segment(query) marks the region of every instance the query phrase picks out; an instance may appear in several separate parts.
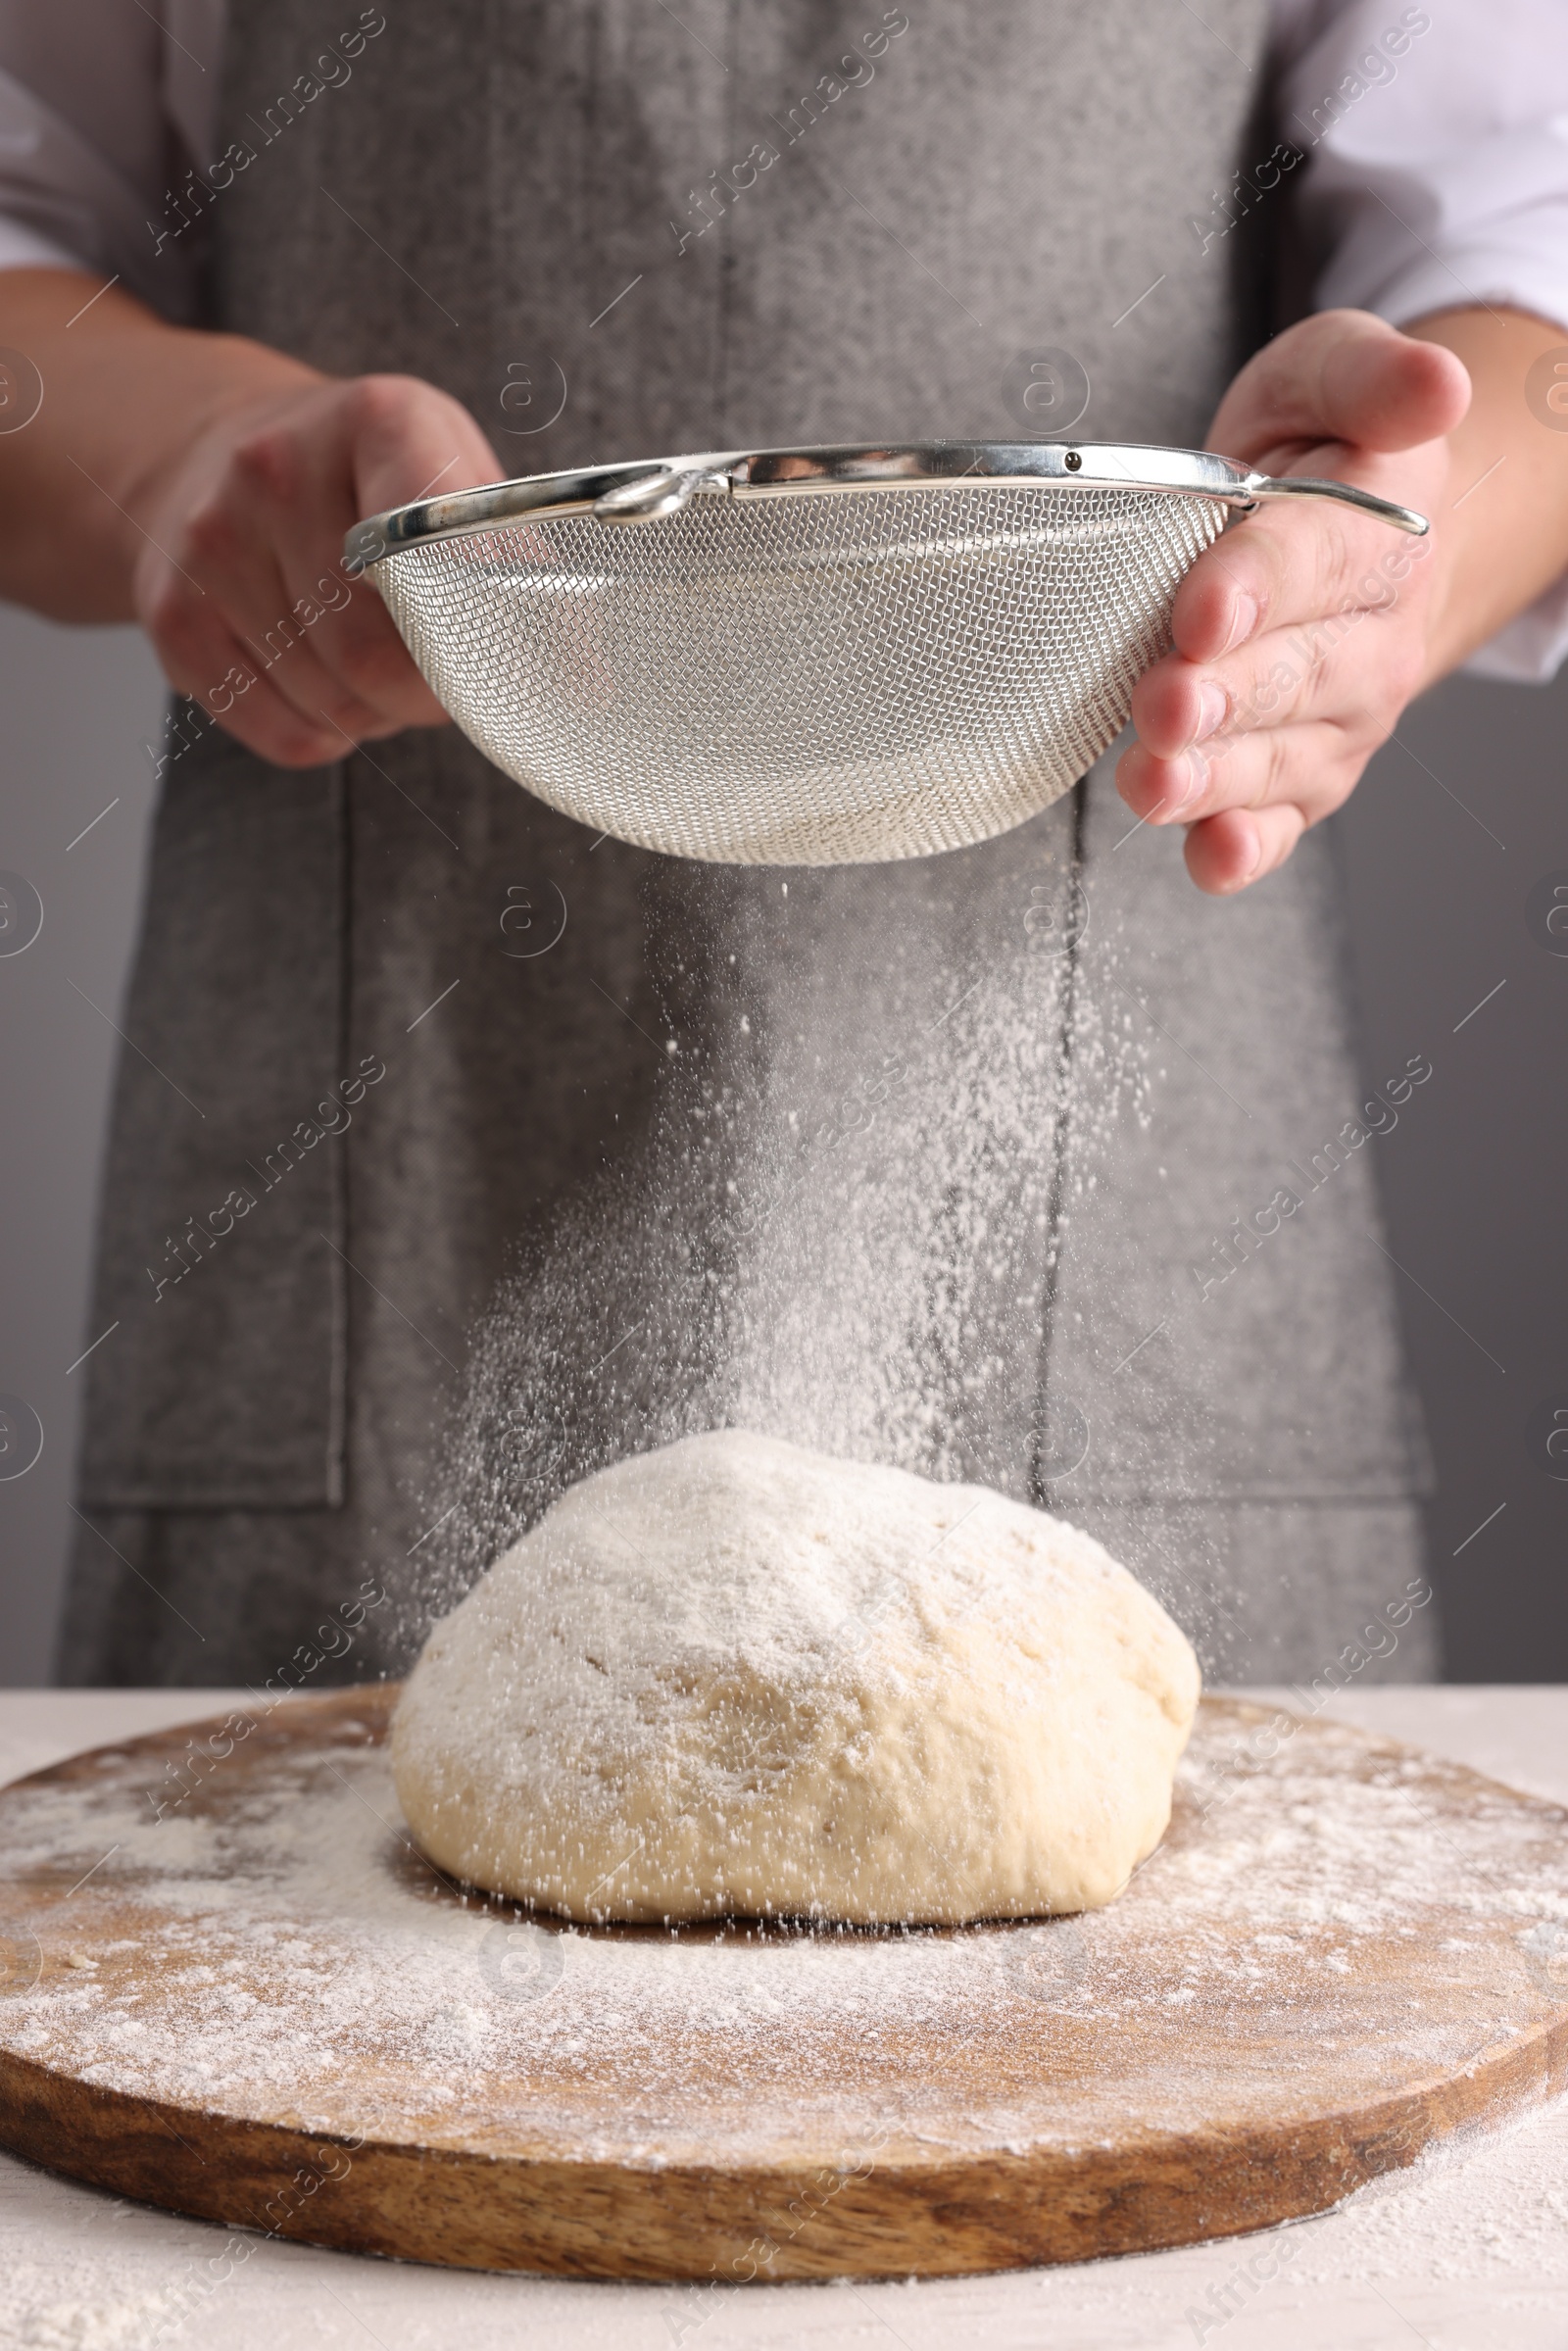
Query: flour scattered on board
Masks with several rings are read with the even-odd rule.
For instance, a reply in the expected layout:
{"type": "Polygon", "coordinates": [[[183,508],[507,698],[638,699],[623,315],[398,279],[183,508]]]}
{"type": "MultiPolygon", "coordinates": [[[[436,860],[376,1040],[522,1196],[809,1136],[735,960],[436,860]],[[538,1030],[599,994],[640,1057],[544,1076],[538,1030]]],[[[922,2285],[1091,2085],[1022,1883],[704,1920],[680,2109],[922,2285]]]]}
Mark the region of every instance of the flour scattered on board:
{"type": "Polygon", "coordinates": [[[1561,1811],[1324,1722],[1303,1725],[1266,1755],[1262,1715],[1208,1707],[1181,1772],[1173,1834],[1106,1912],[1017,1928],[884,1935],[748,1929],[569,1933],[448,1887],[406,1840],[382,1749],[339,1724],[335,1742],[237,1757],[234,1778],[216,1772],[177,1817],[151,1818],[137,1758],[4,1797],[13,1925],[31,1924],[46,1954],[39,1983],[0,1998],[0,2045],[114,2088],[342,2133],[415,2129],[459,2142],[498,2131],[650,2163],[757,2151],[783,2126],[841,2149],[885,2131],[911,2146],[969,2149],[1086,2143],[1243,2115],[1263,2122],[1341,2094],[1357,2105],[1474,2066],[1568,2008],[1568,1847],[1561,1811]]]}

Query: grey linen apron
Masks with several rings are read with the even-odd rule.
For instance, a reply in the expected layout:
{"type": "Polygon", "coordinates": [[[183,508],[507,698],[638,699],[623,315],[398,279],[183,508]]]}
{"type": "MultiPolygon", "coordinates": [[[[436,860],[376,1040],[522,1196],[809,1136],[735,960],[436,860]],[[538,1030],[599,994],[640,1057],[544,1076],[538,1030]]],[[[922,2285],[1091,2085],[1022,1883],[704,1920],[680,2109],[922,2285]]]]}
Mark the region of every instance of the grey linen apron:
{"type": "MultiPolygon", "coordinates": [[[[1171,833],[1132,828],[1105,762],[1037,821],[981,848],[898,866],[786,873],[689,866],[594,838],[500,777],[455,732],[416,732],[303,776],[273,769],[187,715],[165,780],[106,1180],[92,1379],[63,1671],[70,1681],[314,1684],[401,1667],[429,1615],[573,1474],[689,1428],[730,1421],[1007,1490],[1089,1525],[1153,1584],[1226,1677],[1420,1676],[1435,1660],[1414,1508],[1425,1458],[1400,1370],[1368,1129],[1420,1111],[1421,1059],[1364,1113],[1353,1058],[1331,841],[1313,834],[1283,872],[1229,905],[1197,894],[1171,833]]],[[[405,369],[466,400],[514,472],[683,449],[929,436],[1017,437],[1029,354],[1064,347],[1088,369],[1086,435],[1194,444],[1255,326],[1241,236],[1201,238],[1234,172],[1265,159],[1261,1],[1104,0],[877,7],[775,0],[469,0],[360,20],[305,0],[237,0],[226,61],[225,134],[250,154],[216,198],[214,319],[340,373],[405,369]]]]}

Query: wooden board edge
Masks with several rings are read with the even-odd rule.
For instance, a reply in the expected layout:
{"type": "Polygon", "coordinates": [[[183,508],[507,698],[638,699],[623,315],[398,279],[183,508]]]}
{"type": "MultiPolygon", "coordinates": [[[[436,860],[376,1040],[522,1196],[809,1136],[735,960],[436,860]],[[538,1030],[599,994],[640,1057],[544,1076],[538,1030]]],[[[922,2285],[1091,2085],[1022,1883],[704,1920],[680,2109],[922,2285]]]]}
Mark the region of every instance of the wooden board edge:
{"type": "Polygon", "coordinates": [[[699,2285],[979,2274],[1199,2243],[1318,2214],[1469,2124],[1496,2125],[1568,2088],[1568,2013],[1481,2059],[1466,2073],[1338,2115],[1313,2119],[1283,2141],[1275,2129],[1172,2136],[1128,2153],[1102,2149],[868,2162],[843,2174],[804,2167],[634,2167],[614,2160],[505,2159],[437,2147],[405,2147],[206,2114],[56,2075],[35,2061],[0,2051],[0,2142],[43,2167],[181,2214],[308,2243],[455,2268],[699,2285]]]}

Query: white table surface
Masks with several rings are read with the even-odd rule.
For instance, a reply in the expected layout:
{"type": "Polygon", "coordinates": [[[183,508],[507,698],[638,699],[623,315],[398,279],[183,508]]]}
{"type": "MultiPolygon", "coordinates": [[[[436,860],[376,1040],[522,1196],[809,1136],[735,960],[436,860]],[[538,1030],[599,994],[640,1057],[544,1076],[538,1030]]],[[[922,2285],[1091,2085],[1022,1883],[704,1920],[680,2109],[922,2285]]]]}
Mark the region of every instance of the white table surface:
{"type": "MultiPolygon", "coordinates": [[[[954,2344],[1004,2351],[1049,2344],[1089,2351],[1222,2345],[1222,2351],[1296,2351],[1302,2346],[1399,2351],[1564,2351],[1568,2343],[1568,2100],[1375,2183],[1328,2215],[1282,2229],[1193,2249],[980,2278],[901,2283],[759,2286],[729,2293],[695,2327],[691,2294],[675,2287],[534,2279],[416,2268],[266,2239],[226,2280],[191,2296],[228,2233],[72,2183],[0,2154],[0,2345],[7,2351],[150,2351],[154,2343],[256,2351],[380,2345],[382,2351],[612,2346],[621,2351],[726,2351],[741,2344],[775,2351],[945,2351],[954,2344]]],[[[1343,1692],[1332,1713],[1463,1760],[1514,1785],[1568,1802],[1568,1688],[1394,1688],[1343,1692]]],[[[0,1780],[89,1746],[228,1708],[243,1692],[0,1692],[0,1780]]]]}

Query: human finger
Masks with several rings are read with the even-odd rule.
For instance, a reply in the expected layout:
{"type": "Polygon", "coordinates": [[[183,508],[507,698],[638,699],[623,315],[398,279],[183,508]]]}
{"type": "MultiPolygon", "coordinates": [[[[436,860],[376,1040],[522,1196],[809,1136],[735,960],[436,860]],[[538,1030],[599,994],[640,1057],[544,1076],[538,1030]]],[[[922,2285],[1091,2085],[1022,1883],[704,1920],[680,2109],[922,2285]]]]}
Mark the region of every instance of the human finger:
{"type": "Polygon", "coordinates": [[[1369,745],[1378,739],[1382,716],[1392,718],[1419,688],[1423,672],[1422,633],[1397,613],[1366,607],[1326,613],[1305,625],[1269,631],[1210,663],[1195,663],[1179,654],[1168,655],[1144,674],[1134,689],[1131,713],[1142,745],[1156,760],[1173,761],[1190,746],[1203,747],[1210,759],[1238,735],[1326,716],[1365,730],[1369,745]]]}
{"type": "Polygon", "coordinates": [[[1363,745],[1331,719],[1256,730],[1186,750],[1173,760],[1156,759],[1141,743],[1131,747],[1118,764],[1116,779],[1120,795],[1139,819],[1156,826],[1176,822],[1190,825],[1225,811],[1251,810],[1288,802],[1300,808],[1307,821],[1317,821],[1340,805],[1373,746],[1370,737],[1363,745]]]}
{"type": "Polygon", "coordinates": [[[1301,808],[1288,802],[1251,810],[1229,810],[1195,823],[1189,829],[1184,854],[1189,872],[1196,885],[1209,895],[1229,896],[1266,877],[1288,859],[1307,826],[1301,808]]]}
{"type": "MultiPolygon", "coordinates": [[[[329,387],[290,412],[265,419],[238,442],[216,505],[243,545],[243,555],[257,578],[265,573],[276,624],[290,634],[284,615],[311,614],[311,660],[290,664],[302,708],[328,703],[338,720],[355,732],[441,722],[445,714],[412,661],[371,580],[343,566],[343,537],[364,514],[358,480],[367,436],[378,448],[379,487],[394,484],[388,503],[405,503],[420,494],[436,471],[462,468],[466,456],[494,468],[487,445],[457,403],[411,378],[370,378],[329,387]],[[467,439],[454,452],[453,416],[467,426],[467,439]]],[[[244,603],[258,619],[255,580],[244,603]]]]}
{"type": "MultiPolygon", "coordinates": [[[[1171,610],[1171,636],[1176,650],[1194,661],[1212,661],[1265,632],[1353,612],[1389,611],[1403,600],[1425,596],[1433,544],[1337,504],[1326,501],[1298,507],[1276,507],[1258,512],[1220,539],[1198,560],[1180,585],[1171,610]]],[[[1435,477],[1417,485],[1434,498],[1439,486],[1435,466],[1421,468],[1435,477]]]]}
{"type": "Polygon", "coordinates": [[[274,764],[292,768],[318,765],[341,756],[342,740],[319,719],[302,712],[279,692],[273,680],[262,671],[213,600],[192,594],[177,606],[173,598],[144,613],[143,620],[171,686],[196,704],[241,743],[274,764]]]}
{"type": "MultiPolygon", "coordinates": [[[[220,617],[254,671],[314,727],[323,714],[353,737],[387,733],[405,721],[366,701],[319,658],[308,634],[326,608],[319,598],[323,592],[347,597],[349,584],[324,573],[314,584],[317,594],[297,592],[299,580],[285,578],[281,559],[296,554],[287,530],[277,531],[272,517],[223,486],[189,518],[181,546],[206,602],[220,617]],[[282,555],[272,541],[282,539],[282,555]]],[[[209,684],[223,673],[215,669],[209,684]]]]}
{"type": "Polygon", "coordinates": [[[1369,452],[1400,452],[1450,433],[1464,416],[1470,397],[1469,376],[1461,362],[1442,345],[1408,336],[1371,314],[1348,309],[1317,313],[1270,340],[1239,372],[1223,398],[1211,425],[1208,446],[1252,463],[1295,442],[1310,448],[1332,441],[1369,452]]]}

